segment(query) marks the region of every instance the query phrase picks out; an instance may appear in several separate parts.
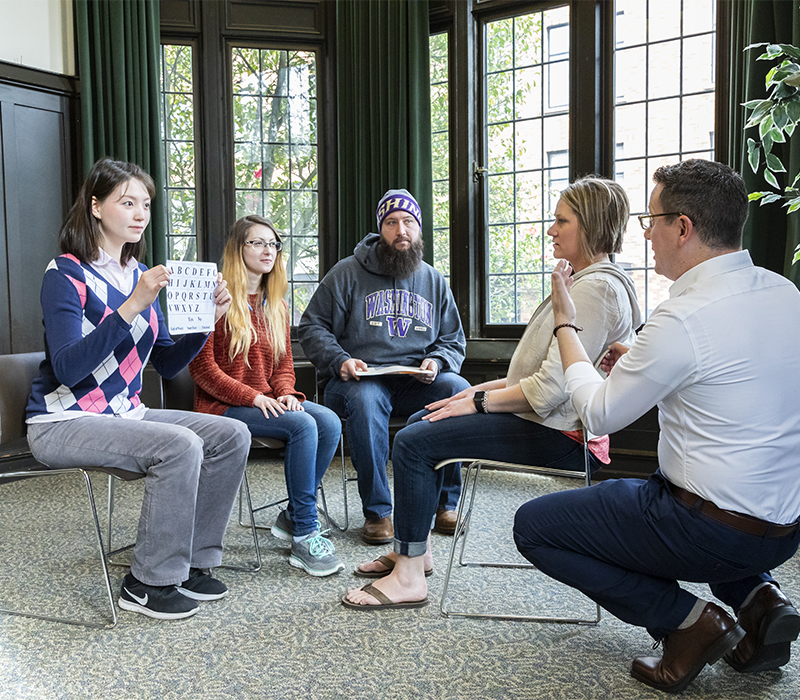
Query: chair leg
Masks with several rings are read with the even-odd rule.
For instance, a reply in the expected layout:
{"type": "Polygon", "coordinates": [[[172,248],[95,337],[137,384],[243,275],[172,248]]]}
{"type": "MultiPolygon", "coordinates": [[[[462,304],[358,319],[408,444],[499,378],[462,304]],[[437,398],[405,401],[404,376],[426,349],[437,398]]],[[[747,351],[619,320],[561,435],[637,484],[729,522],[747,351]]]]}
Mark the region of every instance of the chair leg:
{"type": "Polygon", "coordinates": [[[247,473],[245,469],[240,487],[239,494],[240,524],[241,524],[241,514],[243,493],[246,499],[247,507],[250,517],[250,525],[253,539],[256,561],[254,565],[249,566],[221,565],[217,568],[255,573],[261,570],[262,566],[262,561],[258,539],[258,535],[247,477],[247,473]]]}
{"type": "MultiPolygon", "coordinates": [[[[43,615],[0,608],[0,612],[20,616],[75,625],[97,628],[113,628],[117,623],[117,616],[102,538],[101,530],[92,488],[88,472],[81,469],[56,470],[60,474],[77,472],[83,475],[93,523],[100,563],[102,568],[105,587],[111,612],[111,623],[101,623],[83,620],[43,615]]],[[[52,471],[48,472],[18,474],[22,477],[52,476],[56,474],[52,471]]]]}
{"type": "MultiPolygon", "coordinates": [[[[466,561],[464,553],[478,487],[482,465],[491,466],[491,462],[473,461],[464,469],[462,495],[457,513],[457,523],[450,550],[450,555],[445,575],[439,609],[444,617],[457,617],[542,622],[595,626],[601,621],[601,607],[596,604],[596,614],[594,618],[586,617],[566,617],[537,615],[493,614],[462,610],[449,609],[447,597],[453,568],[456,561],[456,552],[459,546],[458,565],[464,567],[512,569],[534,569],[533,565],[525,563],[466,561]]],[[[590,483],[589,460],[587,455],[585,459],[586,471],[586,484],[590,483]]],[[[513,465],[503,465],[507,468],[513,465]]],[[[499,470],[504,466],[498,466],[499,470]]]]}
{"type": "Polygon", "coordinates": [[[342,484],[344,511],[344,521],[342,525],[338,524],[329,514],[326,507],[326,517],[329,524],[329,529],[331,524],[341,531],[347,531],[349,527],[349,520],[348,499],[347,486],[348,482],[353,480],[347,477],[344,449],[344,435],[340,436],[339,451],[342,475],[342,484]]]}
{"type": "Polygon", "coordinates": [[[115,561],[114,556],[133,548],[135,544],[130,544],[116,549],[112,549],[112,529],[116,483],[118,479],[109,473],[108,478],[108,494],[107,517],[107,538],[106,561],[108,565],[126,567],[130,566],[130,562],[115,561]]]}

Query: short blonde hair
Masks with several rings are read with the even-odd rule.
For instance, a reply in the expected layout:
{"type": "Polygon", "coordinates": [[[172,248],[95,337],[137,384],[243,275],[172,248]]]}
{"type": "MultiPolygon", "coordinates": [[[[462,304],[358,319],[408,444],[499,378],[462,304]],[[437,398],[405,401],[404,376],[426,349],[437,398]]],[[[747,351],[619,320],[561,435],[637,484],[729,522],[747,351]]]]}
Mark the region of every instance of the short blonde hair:
{"type": "Polygon", "coordinates": [[[579,238],[581,251],[588,261],[602,253],[609,255],[621,252],[624,235],[630,215],[630,206],[627,194],[619,184],[608,179],[593,175],[581,178],[569,185],[561,194],[561,199],[576,215],[579,225],[579,238]]]}

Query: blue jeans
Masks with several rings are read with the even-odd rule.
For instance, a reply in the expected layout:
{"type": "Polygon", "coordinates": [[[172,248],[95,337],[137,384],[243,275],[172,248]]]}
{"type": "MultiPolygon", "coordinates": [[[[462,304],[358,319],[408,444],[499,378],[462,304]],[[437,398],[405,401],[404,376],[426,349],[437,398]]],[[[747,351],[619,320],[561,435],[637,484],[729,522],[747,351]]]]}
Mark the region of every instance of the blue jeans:
{"type": "Polygon", "coordinates": [[[780,538],[757,537],[742,532],[711,519],[674,498],[664,485],[663,476],[658,472],[648,480],[630,479],[610,480],[591,487],[542,496],[523,505],[516,514],[514,535],[518,550],[542,572],[583,592],[619,619],[646,628],[657,641],[678,628],[691,611],[697,598],[679,586],[678,581],[706,582],[719,600],[738,611],[748,594],[760,583],[773,580],[768,571],[792,557],[800,543],[800,531],[780,538]]]}
{"type": "Polygon", "coordinates": [[[53,468],[98,466],[127,470],[145,476],[144,496],[131,568],[132,575],[145,584],[159,586],[179,584],[188,578],[189,568],[212,568],[220,565],[222,558],[222,540],[245,467],[250,446],[250,435],[241,423],[219,416],[183,411],[148,409],[141,421],[109,416],[80,417],[62,422],[28,424],[28,441],[36,459],[53,468]]]}
{"type": "Polygon", "coordinates": [[[294,536],[305,535],[317,530],[316,496],[318,487],[336,452],[341,432],[341,423],[337,415],[325,407],[306,400],[303,404],[304,411],[288,411],[276,417],[271,415],[268,419],[258,407],[232,407],[226,410],[224,416],[237,419],[245,423],[253,436],[270,437],[286,442],[284,469],[289,501],[287,511],[294,525],[294,536]]]}
{"type": "Polygon", "coordinates": [[[559,431],[518,417],[511,413],[475,414],[453,417],[432,423],[420,420],[425,411],[411,417],[407,426],[396,435],[392,454],[396,505],[395,524],[395,550],[399,555],[420,556],[424,553],[443,478],[442,470],[434,470],[435,465],[446,459],[458,457],[481,458],[527,465],[576,470],[584,469],[583,445],[569,438],[559,431]]]}
{"type": "MultiPolygon", "coordinates": [[[[347,438],[353,463],[357,473],[359,490],[365,519],[376,520],[392,514],[392,501],[385,468],[389,458],[389,439],[388,424],[391,416],[410,416],[432,402],[449,397],[471,386],[464,378],[454,372],[441,372],[431,384],[424,384],[411,376],[398,375],[342,381],[338,378],[331,378],[324,391],[324,404],[346,419],[347,438]]],[[[461,470],[454,465],[445,470],[440,506],[448,510],[455,510],[461,490],[461,470]]]]}

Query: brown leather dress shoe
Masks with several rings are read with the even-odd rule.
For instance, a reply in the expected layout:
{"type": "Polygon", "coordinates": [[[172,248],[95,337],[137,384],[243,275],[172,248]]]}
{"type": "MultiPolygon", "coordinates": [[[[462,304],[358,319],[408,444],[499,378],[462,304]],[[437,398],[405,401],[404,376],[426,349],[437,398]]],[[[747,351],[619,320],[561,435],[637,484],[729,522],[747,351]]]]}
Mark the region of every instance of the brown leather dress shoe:
{"type": "Polygon", "coordinates": [[[457,515],[456,511],[441,508],[437,510],[433,530],[438,533],[451,536],[454,535],[457,521],[457,515]]]}
{"type": "Polygon", "coordinates": [[[633,677],[650,686],[666,692],[680,692],[695,678],[706,664],[713,664],[738,643],[746,634],[735,620],[716,604],[708,602],[699,619],[688,628],[674,631],[662,639],[663,653],[662,658],[650,657],[638,658],[633,661],[630,672],[633,677]]]}
{"type": "Polygon", "coordinates": [[[754,672],[778,668],[786,664],[790,659],[790,646],[800,632],[800,614],[776,584],[770,583],[759,589],[749,604],[738,611],[738,622],[746,633],[744,639],[738,643],[736,647],[725,655],[725,661],[736,670],[742,672],[754,672]]]}
{"type": "Polygon", "coordinates": [[[375,520],[367,519],[362,529],[362,540],[367,543],[377,545],[391,543],[394,537],[394,532],[391,517],[387,517],[375,520]]]}

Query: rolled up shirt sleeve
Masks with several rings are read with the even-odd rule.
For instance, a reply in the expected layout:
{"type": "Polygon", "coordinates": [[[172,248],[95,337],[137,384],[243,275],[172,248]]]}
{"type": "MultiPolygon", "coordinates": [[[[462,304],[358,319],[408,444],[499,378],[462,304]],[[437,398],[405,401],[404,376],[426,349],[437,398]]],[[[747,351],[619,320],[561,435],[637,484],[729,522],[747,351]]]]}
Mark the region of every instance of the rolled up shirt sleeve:
{"type": "Polygon", "coordinates": [[[640,417],[666,397],[692,381],[697,371],[694,347],[681,320],[668,313],[653,315],[629,351],[619,360],[605,381],[589,363],[581,362],[571,365],[565,372],[566,390],[581,421],[593,434],[599,435],[616,432],[640,417]]]}

